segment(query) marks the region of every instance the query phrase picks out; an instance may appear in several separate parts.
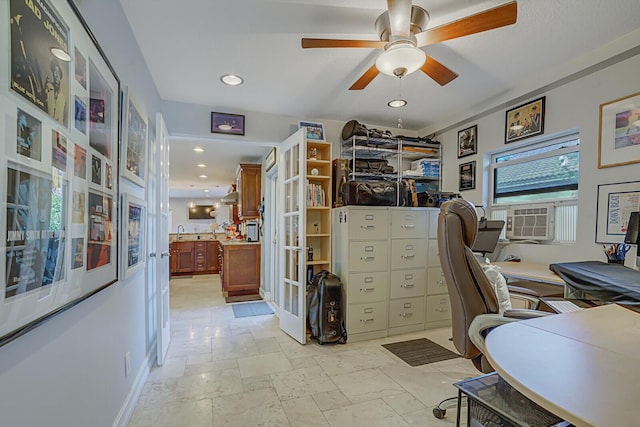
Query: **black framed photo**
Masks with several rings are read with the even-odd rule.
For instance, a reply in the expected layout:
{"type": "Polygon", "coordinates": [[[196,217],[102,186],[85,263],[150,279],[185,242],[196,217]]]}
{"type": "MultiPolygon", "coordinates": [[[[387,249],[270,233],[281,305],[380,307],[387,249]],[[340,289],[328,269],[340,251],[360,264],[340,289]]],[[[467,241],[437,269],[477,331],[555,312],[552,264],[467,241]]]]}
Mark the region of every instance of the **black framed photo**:
{"type": "Polygon", "coordinates": [[[9,38],[0,54],[7,67],[9,86],[0,91],[0,134],[7,136],[3,156],[5,171],[0,177],[2,255],[4,268],[0,289],[0,347],[35,328],[53,316],[79,303],[118,281],[118,206],[119,192],[117,179],[105,187],[105,168],[113,164],[118,173],[118,163],[112,161],[119,148],[120,80],[71,0],[12,0],[0,9],[0,19],[9,38]]]}
{"type": "Polygon", "coordinates": [[[544,130],[545,97],[542,97],[506,111],[505,128],[505,143],[509,143],[526,138],[543,134],[544,130]]]}
{"type": "Polygon", "coordinates": [[[245,135],[245,116],[243,115],[215,112],[211,112],[211,133],[217,133],[235,135],[245,135]]]}
{"type": "Polygon", "coordinates": [[[458,158],[460,158],[475,154],[477,154],[477,124],[468,128],[462,130],[458,132],[458,158]]]}
{"type": "Polygon", "coordinates": [[[465,163],[459,165],[459,191],[475,189],[476,175],[476,161],[473,161],[465,163]]]}

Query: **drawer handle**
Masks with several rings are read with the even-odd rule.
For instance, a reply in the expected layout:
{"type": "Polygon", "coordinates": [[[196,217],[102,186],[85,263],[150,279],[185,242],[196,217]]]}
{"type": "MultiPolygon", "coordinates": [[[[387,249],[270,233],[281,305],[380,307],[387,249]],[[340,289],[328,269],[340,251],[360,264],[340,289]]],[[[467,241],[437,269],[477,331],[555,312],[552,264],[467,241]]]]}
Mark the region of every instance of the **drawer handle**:
{"type": "Polygon", "coordinates": [[[405,313],[401,313],[400,316],[404,318],[411,317],[412,317],[412,312],[407,312],[405,313]]]}
{"type": "Polygon", "coordinates": [[[413,284],[405,283],[407,284],[402,284],[401,287],[406,289],[413,288],[414,288],[414,284],[413,284]]]}
{"type": "Polygon", "coordinates": [[[371,318],[361,319],[361,322],[366,323],[370,323],[374,321],[374,319],[372,316],[371,318]]]}
{"type": "Polygon", "coordinates": [[[413,224],[405,224],[401,226],[401,228],[406,229],[414,229],[415,227],[415,225],[413,224]]]}
{"type": "Polygon", "coordinates": [[[361,260],[366,261],[371,261],[375,260],[375,257],[373,256],[364,256],[366,257],[361,257],[361,260]]]}
{"type": "Polygon", "coordinates": [[[448,312],[448,309],[443,308],[439,308],[435,310],[438,311],[436,312],[443,313],[448,312]]]}
{"type": "Polygon", "coordinates": [[[411,259],[415,258],[415,254],[408,254],[406,255],[402,255],[401,257],[405,259],[411,259]]]}
{"type": "Polygon", "coordinates": [[[374,229],[376,227],[373,225],[362,225],[361,228],[368,230],[374,229]]]}
{"type": "Polygon", "coordinates": [[[360,288],[360,291],[365,292],[372,292],[376,289],[373,287],[369,287],[371,288],[360,288]]]}
{"type": "Polygon", "coordinates": [[[440,280],[436,282],[438,283],[436,284],[443,285],[445,284],[444,280],[440,280]]]}

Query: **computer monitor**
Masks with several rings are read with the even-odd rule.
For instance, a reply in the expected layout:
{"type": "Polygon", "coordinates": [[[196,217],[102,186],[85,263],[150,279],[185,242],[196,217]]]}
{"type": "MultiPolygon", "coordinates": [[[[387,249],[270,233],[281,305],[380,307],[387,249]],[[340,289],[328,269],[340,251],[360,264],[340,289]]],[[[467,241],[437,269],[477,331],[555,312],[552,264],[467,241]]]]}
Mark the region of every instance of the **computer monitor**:
{"type": "Polygon", "coordinates": [[[506,222],[502,220],[490,220],[480,219],[478,226],[478,232],[474,243],[472,247],[472,252],[482,253],[483,257],[487,253],[491,253],[495,251],[500,236],[506,222]]]}

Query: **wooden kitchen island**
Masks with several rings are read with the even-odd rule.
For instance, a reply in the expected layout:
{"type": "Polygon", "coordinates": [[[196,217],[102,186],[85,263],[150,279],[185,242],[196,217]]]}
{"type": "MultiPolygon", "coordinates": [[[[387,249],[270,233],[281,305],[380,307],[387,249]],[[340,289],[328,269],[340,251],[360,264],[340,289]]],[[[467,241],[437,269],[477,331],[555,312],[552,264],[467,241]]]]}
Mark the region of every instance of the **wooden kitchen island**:
{"type": "Polygon", "coordinates": [[[219,240],[219,272],[222,284],[222,290],[226,296],[237,296],[258,294],[260,286],[260,243],[230,240],[219,240]]]}

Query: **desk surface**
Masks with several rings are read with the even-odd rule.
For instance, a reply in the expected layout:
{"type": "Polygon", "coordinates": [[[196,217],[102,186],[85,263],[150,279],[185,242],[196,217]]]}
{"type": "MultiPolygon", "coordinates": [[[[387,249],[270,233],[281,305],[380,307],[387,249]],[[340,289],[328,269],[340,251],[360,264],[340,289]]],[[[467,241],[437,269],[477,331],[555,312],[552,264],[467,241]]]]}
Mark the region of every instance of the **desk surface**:
{"type": "Polygon", "coordinates": [[[640,314],[612,304],[575,312],[516,322],[500,326],[489,333],[486,342],[486,356],[494,368],[508,383],[537,404],[577,426],[620,426],[637,424],[637,407],[640,396],[638,385],[640,381],[640,314]]]}
{"type": "Polygon", "coordinates": [[[494,264],[500,267],[500,271],[504,276],[524,280],[536,281],[561,285],[565,285],[565,282],[557,275],[549,270],[548,265],[537,264],[525,262],[516,262],[504,261],[502,262],[495,262],[494,264]]]}

